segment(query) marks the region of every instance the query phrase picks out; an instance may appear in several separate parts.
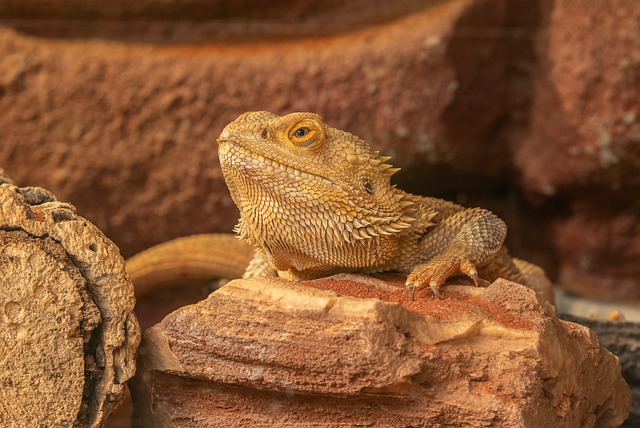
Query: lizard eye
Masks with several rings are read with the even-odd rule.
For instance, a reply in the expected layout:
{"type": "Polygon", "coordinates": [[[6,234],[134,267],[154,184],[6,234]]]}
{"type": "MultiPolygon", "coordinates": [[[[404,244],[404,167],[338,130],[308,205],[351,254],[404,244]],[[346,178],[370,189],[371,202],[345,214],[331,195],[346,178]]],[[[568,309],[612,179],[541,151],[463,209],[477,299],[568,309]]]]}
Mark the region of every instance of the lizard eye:
{"type": "Polygon", "coordinates": [[[305,127],[300,127],[302,128],[298,128],[294,133],[294,135],[298,138],[303,138],[307,136],[311,131],[309,128],[305,127]]]}
{"type": "Polygon", "coordinates": [[[289,138],[296,146],[304,148],[310,148],[317,147],[322,142],[324,137],[323,134],[322,129],[316,121],[309,119],[302,121],[290,129],[289,138]]]}
{"type": "Polygon", "coordinates": [[[261,132],[261,138],[265,140],[268,139],[269,135],[268,129],[267,128],[263,128],[261,132]]]}

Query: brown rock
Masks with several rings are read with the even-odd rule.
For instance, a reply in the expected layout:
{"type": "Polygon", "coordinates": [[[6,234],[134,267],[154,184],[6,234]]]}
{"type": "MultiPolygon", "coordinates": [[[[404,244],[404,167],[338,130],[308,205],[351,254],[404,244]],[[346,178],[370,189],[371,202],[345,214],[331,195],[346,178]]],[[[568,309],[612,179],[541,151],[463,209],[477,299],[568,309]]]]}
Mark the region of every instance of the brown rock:
{"type": "Polygon", "coordinates": [[[636,196],[629,194],[627,199],[617,202],[612,196],[600,195],[590,198],[582,198],[572,203],[572,215],[564,219],[557,219],[553,225],[553,237],[559,258],[558,275],[558,283],[567,289],[578,294],[606,300],[617,299],[624,302],[640,301],[640,192],[636,196]]]}
{"type": "Polygon", "coordinates": [[[76,213],[71,205],[56,201],[52,194],[41,188],[19,188],[10,184],[0,184],[0,385],[0,426],[100,426],[124,394],[124,383],[135,373],[135,353],[141,336],[133,310],[135,302],[132,284],[126,279],[123,260],[116,246],[94,226],[76,213]]]}
{"type": "Polygon", "coordinates": [[[594,330],[603,346],[618,356],[622,369],[622,373],[631,388],[632,402],[629,417],[625,422],[625,427],[635,427],[640,426],[640,323],[625,322],[624,320],[605,320],[589,319],[578,317],[563,315],[563,318],[586,326],[594,330]]]}
{"type": "Polygon", "coordinates": [[[230,2],[223,0],[141,0],[134,2],[115,0],[108,3],[87,2],[82,0],[25,0],[15,1],[7,0],[2,5],[2,17],[22,31],[40,36],[67,37],[99,37],[119,39],[142,39],[165,42],[204,42],[216,38],[263,36],[284,36],[324,35],[356,30],[375,22],[387,21],[440,2],[442,0],[397,0],[391,3],[384,0],[329,0],[321,2],[301,2],[297,0],[280,0],[266,3],[262,0],[245,0],[241,2],[230,2]],[[46,25],[37,25],[37,20],[47,19],[46,25]]]}
{"type": "Polygon", "coordinates": [[[617,358],[602,348],[592,330],[557,318],[553,306],[539,300],[531,289],[500,279],[486,289],[451,285],[445,291],[445,299],[439,302],[427,293],[411,303],[399,282],[364,279],[365,284],[340,276],[298,284],[282,280],[235,280],[200,302],[174,312],[145,333],[139,356],[140,370],[132,390],[137,425],[206,426],[318,426],[322,425],[377,426],[556,426],[560,427],[619,426],[628,414],[630,402],[629,390],[621,376],[617,358]]]}
{"type": "Polygon", "coordinates": [[[640,92],[640,10],[636,3],[623,0],[611,0],[581,3],[570,0],[540,1],[543,11],[545,31],[538,40],[534,99],[531,112],[531,134],[517,154],[517,161],[522,171],[523,185],[527,191],[549,195],[590,185],[597,185],[608,191],[640,185],[640,104],[638,100],[640,92]]]}
{"type": "Polygon", "coordinates": [[[552,215],[540,219],[534,229],[541,230],[551,225],[547,240],[553,244],[547,251],[555,253],[558,265],[557,283],[573,291],[600,298],[640,301],[640,209],[640,102],[640,9],[637,3],[623,0],[610,0],[595,2],[579,2],[568,0],[539,1],[544,31],[537,37],[533,101],[530,114],[530,132],[516,152],[516,163],[522,172],[523,191],[547,206],[552,215]]]}

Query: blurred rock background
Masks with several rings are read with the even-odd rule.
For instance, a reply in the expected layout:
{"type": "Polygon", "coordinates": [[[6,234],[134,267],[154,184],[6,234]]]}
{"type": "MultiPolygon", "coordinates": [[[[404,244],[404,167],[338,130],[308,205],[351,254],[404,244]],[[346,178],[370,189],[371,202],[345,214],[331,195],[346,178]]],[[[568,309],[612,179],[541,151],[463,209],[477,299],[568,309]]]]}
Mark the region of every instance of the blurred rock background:
{"type": "Polygon", "coordinates": [[[269,110],[280,114],[302,109],[320,113],[330,125],[353,132],[392,157],[394,165],[404,168],[397,176],[398,185],[410,191],[488,207],[508,221],[511,252],[545,266],[552,278],[565,289],[601,299],[640,300],[640,3],[627,0],[502,0],[298,1],[142,0],[137,2],[62,0],[0,0],[0,164],[21,186],[40,185],[73,204],[119,246],[125,257],[170,238],[201,232],[230,231],[238,216],[218,167],[215,140],[224,125],[246,110],[269,110]]]}

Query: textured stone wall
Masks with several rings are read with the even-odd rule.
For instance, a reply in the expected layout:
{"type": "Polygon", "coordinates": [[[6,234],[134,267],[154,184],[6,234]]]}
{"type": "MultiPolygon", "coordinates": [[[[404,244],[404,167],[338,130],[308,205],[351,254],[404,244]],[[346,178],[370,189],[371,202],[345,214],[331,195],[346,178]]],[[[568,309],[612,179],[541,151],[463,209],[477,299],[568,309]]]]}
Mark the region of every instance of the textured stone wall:
{"type": "Polygon", "coordinates": [[[232,6],[214,0],[113,2],[107,7],[81,1],[0,1],[0,163],[20,185],[43,185],[74,205],[118,244],[125,256],[170,238],[205,231],[230,231],[238,215],[227,193],[217,162],[215,140],[224,125],[246,110],[266,109],[280,114],[300,109],[319,112],[330,125],[354,132],[393,157],[400,185],[411,191],[450,198],[469,205],[483,204],[499,213],[510,226],[509,243],[514,253],[542,264],[563,286],[595,295],[640,299],[640,173],[640,96],[640,8],[632,1],[494,0],[327,2],[319,9],[294,0],[273,3],[255,0],[232,6]]]}

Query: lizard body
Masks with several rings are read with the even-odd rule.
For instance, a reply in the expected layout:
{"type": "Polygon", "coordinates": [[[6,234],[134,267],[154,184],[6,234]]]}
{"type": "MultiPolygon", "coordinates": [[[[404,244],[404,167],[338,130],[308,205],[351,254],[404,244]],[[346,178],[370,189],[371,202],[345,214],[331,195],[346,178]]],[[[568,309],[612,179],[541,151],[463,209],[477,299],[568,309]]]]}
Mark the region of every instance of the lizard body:
{"type": "Polygon", "coordinates": [[[531,286],[543,297],[552,301],[551,284],[541,268],[510,256],[505,246],[506,226],[497,216],[481,208],[466,208],[448,201],[406,193],[391,185],[390,178],[398,169],[388,164],[388,158],[371,149],[367,143],[352,134],[329,127],[317,115],[310,113],[294,113],[282,117],[266,112],[247,112],[226,126],[218,139],[220,163],[232,197],[242,215],[236,229],[241,240],[231,239],[231,235],[207,234],[177,239],[148,249],[127,260],[127,270],[139,296],[153,292],[158,286],[223,277],[238,277],[244,270],[244,277],[276,275],[294,280],[309,279],[344,272],[369,274],[390,271],[406,273],[408,286],[414,296],[417,289],[427,285],[440,298],[440,288],[450,276],[468,275],[476,284],[502,277],[531,286]]]}
{"type": "Polygon", "coordinates": [[[236,231],[241,239],[251,244],[257,250],[244,276],[279,276],[296,280],[314,278],[342,272],[371,273],[389,271],[403,272],[408,275],[406,283],[414,295],[417,289],[428,285],[439,298],[441,287],[450,276],[467,275],[477,285],[482,279],[491,281],[499,276],[529,285],[533,282],[549,283],[539,269],[511,258],[503,244],[507,229],[503,221],[489,211],[481,208],[466,208],[444,200],[414,195],[400,190],[390,183],[391,176],[398,170],[387,163],[388,158],[371,149],[367,143],[350,133],[329,127],[314,113],[296,113],[280,116],[267,112],[246,112],[225,127],[218,140],[220,161],[225,179],[241,215],[236,231]]]}

